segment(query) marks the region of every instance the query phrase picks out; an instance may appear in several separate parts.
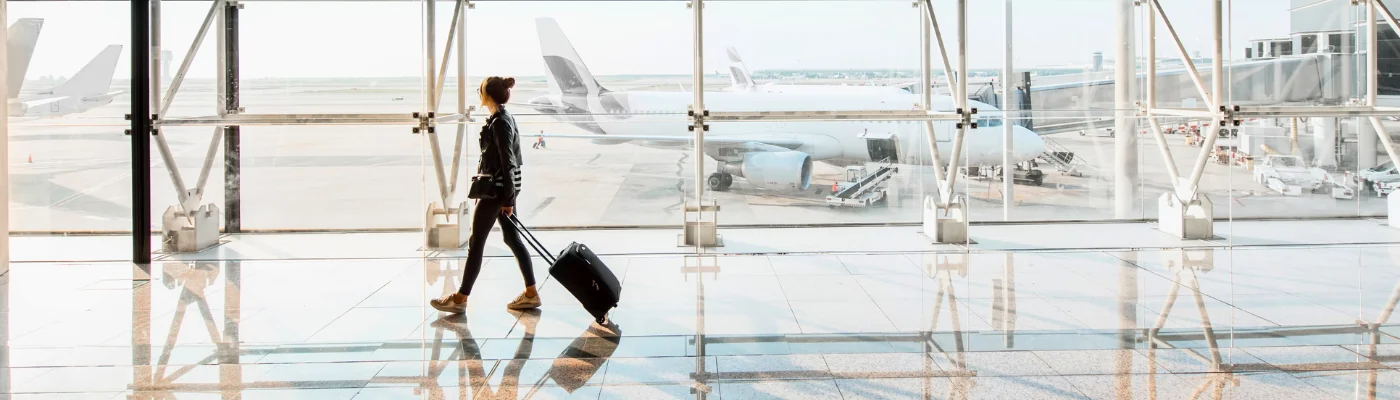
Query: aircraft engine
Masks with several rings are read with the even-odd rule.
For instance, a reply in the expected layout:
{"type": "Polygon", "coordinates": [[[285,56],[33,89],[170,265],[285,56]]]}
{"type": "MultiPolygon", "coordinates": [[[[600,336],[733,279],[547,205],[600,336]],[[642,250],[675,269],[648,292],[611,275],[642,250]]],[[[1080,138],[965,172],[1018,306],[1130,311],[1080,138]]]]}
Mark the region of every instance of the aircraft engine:
{"type": "Polygon", "coordinates": [[[792,151],[782,151],[778,152],[750,152],[745,154],[742,163],[736,164],[728,163],[721,165],[721,171],[746,178],[748,182],[758,188],[773,190],[805,190],[809,188],[813,165],[810,155],[802,152],[792,151]]]}

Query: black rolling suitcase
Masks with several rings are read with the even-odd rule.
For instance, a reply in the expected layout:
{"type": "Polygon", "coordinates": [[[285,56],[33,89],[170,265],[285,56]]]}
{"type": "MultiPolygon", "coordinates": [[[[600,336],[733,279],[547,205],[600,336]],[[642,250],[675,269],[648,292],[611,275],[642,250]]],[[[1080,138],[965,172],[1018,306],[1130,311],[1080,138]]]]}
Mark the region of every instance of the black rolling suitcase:
{"type": "Polygon", "coordinates": [[[550,276],[554,278],[582,303],[584,307],[600,324],[604,323],[608,312],[620,302],[621,284],[609,268],[586,246],[576,242],[572,243],[564,250],[556,256],[549,253],[539,241],[513,214],[510,219],[520,230],[528,243],[542,257],[551,264],[549,271],[550,276]]]}

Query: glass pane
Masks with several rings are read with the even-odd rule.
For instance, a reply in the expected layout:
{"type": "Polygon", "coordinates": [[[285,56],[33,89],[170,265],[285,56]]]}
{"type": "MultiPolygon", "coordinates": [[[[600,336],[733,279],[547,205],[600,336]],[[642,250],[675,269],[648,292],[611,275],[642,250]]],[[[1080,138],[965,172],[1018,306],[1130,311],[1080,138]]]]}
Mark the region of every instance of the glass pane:
{"type": "Polygon", "coordinates": [[[1262,118],[1244,118],[1239,126],[1228,127],[1229,138],[1222,137],[1217,144],[1233,147],[1233,162],[1229,164],[1229,183],[1203,180],[1202,189],[1210,194],[1230,190],[1230,202],[1216,205],[1216,218],[1313,218],[1384,214],[1384,201],[1368,194],[1357,172],[1376,165],[1378,142],[1367,118],[1338,118],[1322,114],[1330,107],[1364,103],[1365,60],[1356,37],[1366,35],[1360,14],[1365,9],[1337,1],[1308,7],[1291,7],[1286,4],[1260,6],[1257,12],[1231,14],[1228,23],[1235,29],[1227,60],[1227,102],[1247,107],[1284,106],[1318,109],[1317,116],[1305,111],[1292,115],[1262,118]],[[1250,59],[1238,48],[1265,45],[1280,47],[1294,42],[1299,54],[1277,52],[1250,59]]]}
{"type": "MultiPolygon", "coordinates": [[[[706,76],[706,109],[715,112],[751,112],[774,111],[825,112],[888,110],[913,111],[922,100],[914,91],[918,88],[920,9],[898,1],[708,2],[705,9],[705,65],[716,74],[706,76]],[[779,14],[795,17],[774,25],[770,16],[779,14]]],[[[918,222],[920,214],[917,169],[905,164],[927,151],[920,121],[798,121],[713,122],[705,145],[707,177],[715,184],[707,184],[724,208],[722,222],[727,225],[754,225],[918,222]]]]}
{"type": "MultiPolygon", "coordinates": [[[[973,193],[983,193],[990,212],[974,213],[974,218],[984,221],[1019,220],[1024,221],[1097,220],[1141,217],[1146,201],[1135,195],[1145,174],[1141,158],[1118,154],[1118,141],[1142,141],[1140,121],[1133,118],[1132,104],[1124,108],[1116,99],[1118,61],[1124,59],[1117,54],[1116,7],[1113,1],[1070,2],[1066,1],[1035,2],[1019,1],[1013,3],[1009,16],[1000,5],[984,12],[987,16],[977,24],[975,32],[989,31],[989,37],[971,37],[986,47],[1000,49],[974,65],[997,65],[988,72],[1000,79],[1010,79],[1010,94],[998,86],[989,90],[1000,109],[1003,102],[1011,103],[1010,111],[995,116],[1009,118],[1014,126],[1012,148],[1016,164],[1009,174],[1014,184],[1009,195],[1004,194],[999,159],[991,173],[975,178],[973,193]],[[1004,59],[1005,30],[1010,19],[1012,76],[1006,78],[1000,66],[1004,59]],[[1107,23],[1058,24],[1052,29],[1037,29],[1046,21],[1088,21],[1103,21],[1107,23]],[[1117,174],[1119,156],[1128,156],[1125,173],[1117,174]]],[[[992,134],[1000,136],[1005,132],[995,127],[992,134]]]]}
{"type": "MultiPolygon", "coordinates": [[[[692,137],[686,112],[692,102],[691,13],[681,2],[482,2],[468,14],[467,50],[470,91],[486,76],[512,76],[518,79],[507,107],[515,117],[522,136],[523,186],[517,205],[522,220],[529,226],[680,226],[685,200],[693,198],[694,164],[692,137]]],[[[467,141],[473,158],[480,151],[475,142],[486,112],[478,110],[478,122],[469,127],[467,141]]],[[[468,157],[462,173],[474,173],[476,159],[468,157]]]]}
{"type": "MultiPolygon", "coordinates": [[[[424,3],[411,1],[336,2],[331,8],[324,4],[301,2],[266,2],[246,3],[240,14],[241,21],[239,41],[242,105],[248,113],[264,114],[353,113],[411,113],[423,110],[422,79],[424,75],[423,27],[424,3]],[[374,16],[373,29],[366,29],[364,16],[374,16]]],[[[436,2],[438,26],[444,33],[453,10],[450,2],[436,2]]],[[[445,36],[440,36],[438,52],[445,43],[445,36]]]]}
{"type": "MultiPolygon", "coordinates": [[[[128,89],[129,5],[118,3],[30,3],[8,5],[11,75],[9,145],[10,230],[51,234],[131,232],[131,189],[130,136],[123,135],[128,123],[121,117],[129,110],[128,89]]],[[[128,250],[131,240],[115,240],[110,242],[128,250]]],[[[120,250],[110,253],[125,256],[130,252],[120,250]]]]}

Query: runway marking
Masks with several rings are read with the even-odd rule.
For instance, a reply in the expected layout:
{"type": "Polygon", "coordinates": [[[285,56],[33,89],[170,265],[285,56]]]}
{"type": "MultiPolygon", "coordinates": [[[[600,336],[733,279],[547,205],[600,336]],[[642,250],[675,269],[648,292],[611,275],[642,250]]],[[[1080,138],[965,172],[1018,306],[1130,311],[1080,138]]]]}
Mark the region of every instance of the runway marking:
{"type": "Polygon", "coordinates": [[[530,215],[536,215],[543,209],[552,203],[555,199],[555,197],[546,197],[544,201],[530,211],[530,215]]]}

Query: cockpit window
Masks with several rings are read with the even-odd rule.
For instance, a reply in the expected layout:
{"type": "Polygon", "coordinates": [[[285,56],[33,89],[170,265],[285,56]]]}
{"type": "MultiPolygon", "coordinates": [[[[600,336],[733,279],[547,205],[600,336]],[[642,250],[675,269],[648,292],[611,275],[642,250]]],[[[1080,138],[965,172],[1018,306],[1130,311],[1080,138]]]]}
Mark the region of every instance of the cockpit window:
{"type": "Polygon", "coordinates": [[[997,127],[1002,125],[1002,119],[998,118],[980,118],[978,122],[979,127],[997,127]]]}

